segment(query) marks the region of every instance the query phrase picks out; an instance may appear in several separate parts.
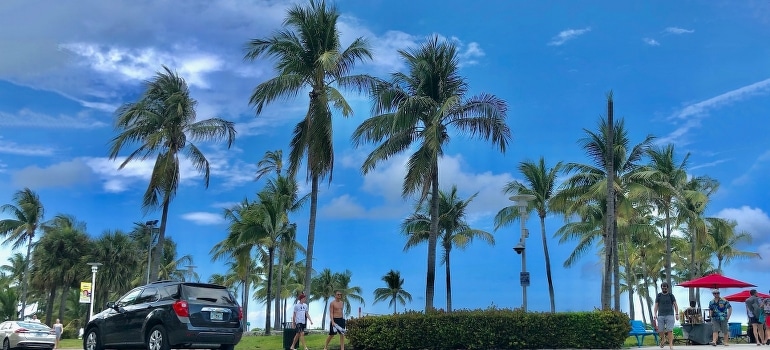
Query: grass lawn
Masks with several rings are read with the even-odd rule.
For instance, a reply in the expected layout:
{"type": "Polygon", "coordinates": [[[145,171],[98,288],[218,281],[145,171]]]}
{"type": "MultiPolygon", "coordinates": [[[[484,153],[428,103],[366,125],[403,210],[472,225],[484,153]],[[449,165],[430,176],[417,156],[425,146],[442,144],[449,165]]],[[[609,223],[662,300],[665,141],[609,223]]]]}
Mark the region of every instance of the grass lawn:
{"type": "MultiPolygon", "coordinates": [[[[252,350],[256,349],[273,350],[278,350],[283,349],[283,335],[279,335],[263,336],[244,336],[236,347],[237,350],[252,350]]],[[[326,334],[310,334],[305,337],[309,349],[322,349],[327,336],[326,334]]],[[[60,343],[60,347],[64,349],[82,349],[82,339],[63,339],[60,343]]],[[[339,349],[339,337],[335,336],[330,342],[329,349],[339,349]]],[[[302,349],[301,345],[297,344],[294,348],[302,349]]],[[[347,346],[350,341],[346,341],[347,346]]]]}

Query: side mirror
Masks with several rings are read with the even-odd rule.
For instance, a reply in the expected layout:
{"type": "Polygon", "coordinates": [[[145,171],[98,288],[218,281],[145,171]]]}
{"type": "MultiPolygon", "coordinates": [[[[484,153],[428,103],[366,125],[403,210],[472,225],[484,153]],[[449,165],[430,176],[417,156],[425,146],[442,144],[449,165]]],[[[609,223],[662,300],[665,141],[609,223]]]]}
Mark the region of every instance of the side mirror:
{"type": "Polygon", "coordinates": [[[114,308],[115,304],[116,303],[111,301],[106,303],[106,308],[114,308]]]}

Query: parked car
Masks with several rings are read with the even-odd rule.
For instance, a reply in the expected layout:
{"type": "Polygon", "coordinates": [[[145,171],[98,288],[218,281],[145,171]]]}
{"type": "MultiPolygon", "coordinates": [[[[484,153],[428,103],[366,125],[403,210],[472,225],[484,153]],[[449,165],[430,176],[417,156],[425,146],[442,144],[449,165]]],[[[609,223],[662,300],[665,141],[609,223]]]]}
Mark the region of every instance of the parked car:
{"type": "Polygon", "coordinates": [[[84,350],[102,350],[106,348],[145,348],[149,350],[164,350],[186,348],[200,348],[230,350],[240,341],[243,333],[243,313],[233,294],[222,286],[211,284],[170,281],[159,281],[133,289],[114,302],[108,302],[105,310],[97,314],[86,324],[83,339],[84,350]]]}
{"type": "Polygon", "coordinates": [[[0,324],[0,337],[3,350],[8,350],[16,348],[41,349],[53,349],[55,344],[55,333],[53,329],[44,324],[38,322],[18,321],[5,321],[0,324]]]}

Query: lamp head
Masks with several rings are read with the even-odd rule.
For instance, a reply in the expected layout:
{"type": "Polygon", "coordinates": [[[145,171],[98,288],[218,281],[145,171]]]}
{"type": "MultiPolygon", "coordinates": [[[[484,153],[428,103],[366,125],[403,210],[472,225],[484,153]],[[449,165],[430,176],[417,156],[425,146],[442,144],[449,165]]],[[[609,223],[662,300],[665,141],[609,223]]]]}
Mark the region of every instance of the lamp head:
{"type": "Polygon", "coordinates": [[[518,254],[522,254],[522,253],[525,249],[525,245],[521,242],[520,242],[512,249],[518,254]]]}

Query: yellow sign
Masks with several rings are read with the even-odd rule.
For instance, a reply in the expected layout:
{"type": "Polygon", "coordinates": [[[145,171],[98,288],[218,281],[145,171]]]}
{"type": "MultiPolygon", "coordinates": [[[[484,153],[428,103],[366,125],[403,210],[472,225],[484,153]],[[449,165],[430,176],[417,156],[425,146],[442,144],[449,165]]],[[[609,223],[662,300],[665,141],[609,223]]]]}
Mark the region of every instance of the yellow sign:
{"type": "Polygon", "coordinates": [[[89,282],[81,282],[80,289],[80,294],[79,303],[83,303],[86,304],[90,303],[91,291],[91,283],[89,282]]]}

